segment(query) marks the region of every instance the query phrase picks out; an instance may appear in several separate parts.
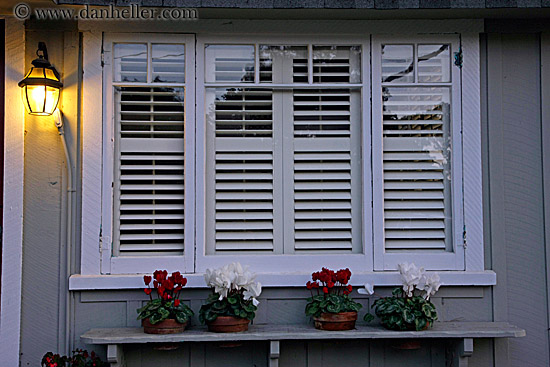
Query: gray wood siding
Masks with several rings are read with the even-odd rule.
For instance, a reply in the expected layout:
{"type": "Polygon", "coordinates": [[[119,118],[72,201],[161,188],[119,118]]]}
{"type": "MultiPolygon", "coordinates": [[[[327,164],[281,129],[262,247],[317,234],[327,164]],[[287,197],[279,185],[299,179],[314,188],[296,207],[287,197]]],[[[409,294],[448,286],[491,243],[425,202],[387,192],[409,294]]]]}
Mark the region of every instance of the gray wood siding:
{"type": "Polygon", "coordinates": [[[488,90],[488,132],[489,156],[490,224],[493,266],[498,275],[497,284],[494,288],[494,320],[505,320],[527,330],[527,337],[509,341],[509,366],[549,366],[547,327],[546,268],[544,238],[543,194],[541,142],[540,59],[540,45],[538,35],[496,35],[489,35],[487,60],[488,90]]]}

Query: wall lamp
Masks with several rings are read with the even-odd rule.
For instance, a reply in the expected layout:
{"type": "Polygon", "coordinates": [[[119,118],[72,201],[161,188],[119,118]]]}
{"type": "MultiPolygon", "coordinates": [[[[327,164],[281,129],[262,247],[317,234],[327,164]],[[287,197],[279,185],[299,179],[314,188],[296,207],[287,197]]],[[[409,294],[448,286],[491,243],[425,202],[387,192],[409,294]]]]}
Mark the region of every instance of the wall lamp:
{"type": "MultiPolygon", "coordinates": [[[[64,284],[68,283],[64,280],[71,276],[71,252],[73,216],[72,217],[73,204],[72,204],[75,193],[70,155],[66,140],[62,114],[57,107],[59,102],[60,91],[63,86],[58,72],[51,64],[48,59],[48,54],[45,42],[39,42],[36,53],[38,58],[32,61],[32,67],[22,80],[18,84],[22,91],[22,96],[23,102],[28,113],[32,115],[47,116],[53,115],[55,124],[58,130],[63,146],[66,159],[67,171],[67,192],[66,209],[63,214],[66,224],[66,244],[65,265],[59,267],[60,277],[64,284]]],[[[65,351],[67,354],[70,349],[70,314],[71,296],[67,295],[65,300],[66,304],[65,321],[65,351]]]]}
{"type": "Polygon", "coordinates": [[[32,115],[37,115],[48,116],[53,114],[57,107],[60,95],[60,90],[63,85],[60,80],[60,76],[56,69],[49,63],[46,45],[44,42],[39,42],[36,53],[38,58],[32,61],[33,66],[22,80],[18,84],[22,89],[22,96],[25,107],[28,113],[32,115]]]}

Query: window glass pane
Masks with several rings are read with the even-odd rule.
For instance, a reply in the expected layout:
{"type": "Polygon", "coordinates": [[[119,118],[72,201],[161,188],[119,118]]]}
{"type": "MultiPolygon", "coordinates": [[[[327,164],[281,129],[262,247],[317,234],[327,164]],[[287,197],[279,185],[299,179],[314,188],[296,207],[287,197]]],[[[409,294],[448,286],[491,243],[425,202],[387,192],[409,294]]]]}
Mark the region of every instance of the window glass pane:
{"type": "Polygon", "coordinates": [[[313,46],[313,83],[361,83],[360,66],[361,46],[313,46]]]}
{"type": "Polygon", "coordinates": [[[413,45],[382,45],[382,83],[409,83],[414,82],[414,66],[413,45]]]}
{"type": "Polygon", "coordinates": [[[383,87],[383,144],[384,190],[385,244],[386,252],[415,251],[452,251],[451,234],[451,220],[450,185],[451,179],[450,160],[451,152],[450,127],[450,88],[414,87],[410,88],[396,87],[383,87]]]}
{"type": "Polygon", "coordinates": [[[206,45],[206,67],[205,74],[206,82],[254,82],[254,46],[250,45],[206,45]]]}
{"type": "Polygon", "coordinates": [[[440,45],[418,45],[418,82],[450,82],[451,77],[450,68],[450,48],[448,44],[440,45]]]}
{"type": "Polygon", "coordinates": [[[260,45],[260,82],[289,83],[308,83],[307,46],[276,46],[260,45]]]}
{"type": "Polygon", "coordinates": [[[114,44],[114,80],[121,82],[147,82],[147,44],[114,44]]]}
{"type": "Polygon", "coordinates": [[[152,44],[152,82],[185,83],[185,66],[184,45],[168,44],[152,44]]]}

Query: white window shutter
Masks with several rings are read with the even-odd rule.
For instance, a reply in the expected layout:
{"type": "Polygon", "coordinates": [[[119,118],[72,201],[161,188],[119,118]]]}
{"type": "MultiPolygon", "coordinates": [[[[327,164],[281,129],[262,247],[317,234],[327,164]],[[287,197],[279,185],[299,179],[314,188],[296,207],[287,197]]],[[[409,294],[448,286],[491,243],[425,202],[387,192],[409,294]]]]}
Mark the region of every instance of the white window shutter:
{"type": "MultiPolygon", "coordinates": [[[[293,172],[285,171],[285,175],[294,178],[286,181],[285,192],[290,197],[294,196],[294,201],[287,201],[287,211],[293,208],[294,216],[287,219],[288,228],[293,228],[294,236],[290,239],[288,234],[285,246],[289,251],[289,244],[294,244],[292,251],[334,251],[342,253],[360,252],[362,248],[360,239],[361,231],[361,222],[360,113],[360,93],[351,89],[339,88],[322,88],[323,83],[340,83],[345,84],[358,82],[359,56],[351,54],[357,49],[347,47],[313,47],[312,59],[313,83],[320,84],[319,89],[297,89],[292,92],[292,125],[286,125],[289,131],[285,143],[293,148],[293,156],[289,157],[293,164],[293,172]]],[[[293,67],[294,82],[302,82],[307,79],[307,60],[295,59],[293,67]]]]}
{"type": "Polygon", "coordinates": [[[116,240],[119,244],[117,256],[138,256],[183,255],[184,245],[184,126],[183,89],[171,88],[128,88],[119,89],[116,94],[118,109],[116,117],[119,128],[119,152],[118,179],[115,186],[116,240]]]}
{"type": "Polygon", "coordinates": [[[208,179],[207,194],[214,199],[213,216],[208,218],[212,227],[210,243],[212,247],[206,249],[212,253],[221,253],[229,251],[274,251],[274,228],[275,224],[274,201],[275,190],[274,173],[273,133],[273,110],[272,91],[263,89],[244,89],[216,88],[207,91],[207,104],[215,109],[208,114],[208,131],[210,144],[207,154],[211,156],[208,161],[211,165],[207,172],[208,179]]]}

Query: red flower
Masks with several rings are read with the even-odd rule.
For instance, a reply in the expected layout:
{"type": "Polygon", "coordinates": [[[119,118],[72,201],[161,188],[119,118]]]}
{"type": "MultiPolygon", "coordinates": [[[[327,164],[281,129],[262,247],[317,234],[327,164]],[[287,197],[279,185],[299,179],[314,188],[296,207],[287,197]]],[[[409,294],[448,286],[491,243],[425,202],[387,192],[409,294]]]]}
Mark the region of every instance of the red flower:
{"type": "Polygon", "coordinates": [[[325,294],[329,294],[327,293],[329,292],[327,287],[323,287],[323,291],[325,294]]]}
{"type": "Polygon", "coordinates": [[[180,301],[181,300],[178,299],[174,300],[174,306],[177,307],[179,306],[180,302],[180,301]]]}
{"type": "Polygon", "coordinates": [[[149,288],[145,288],[144,291],[147,295],[150,295],[152,291],[153,290],[149,288]]]}
{"type": "Polygon", "coordinates": [[[347,290],[350,294],[352,292],[352,288],[353,289],[351,284],[347,286],[347,290]]]}
{"type": "Polygon", "coordinates": [[[145,285],[149,285],[151,283],[152,277],[150,276],[146,276],[148,275],[144,276],[144,281],[145,285]]]}
{"type": "Polygon", "coordinates": [[[333,282],[329,280],[327,283],[327,287],[329,288],[333,288],[334,287],[334,283],[333,282]]]}
{"type": "Polygon", "coordinates": [[[187,282],[187,278],[182,278],[180,282],[182,285],[182,286],[186,286],[187,282]]]}
{"type": "Polygon", "coordinates": [[[311,290],[313,286],[311,282],[309,280],[306,284],[306,288],[309,290],[311,290]]]}

